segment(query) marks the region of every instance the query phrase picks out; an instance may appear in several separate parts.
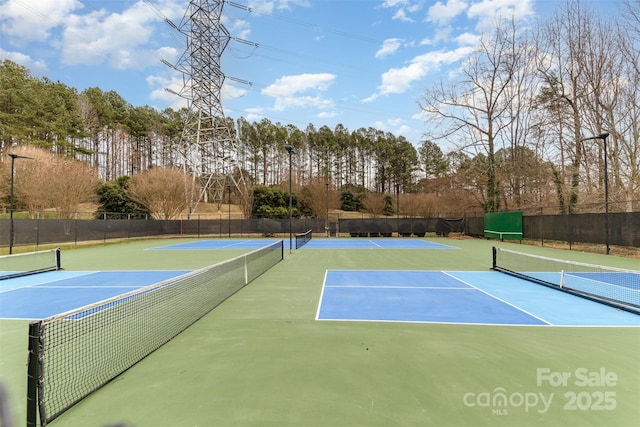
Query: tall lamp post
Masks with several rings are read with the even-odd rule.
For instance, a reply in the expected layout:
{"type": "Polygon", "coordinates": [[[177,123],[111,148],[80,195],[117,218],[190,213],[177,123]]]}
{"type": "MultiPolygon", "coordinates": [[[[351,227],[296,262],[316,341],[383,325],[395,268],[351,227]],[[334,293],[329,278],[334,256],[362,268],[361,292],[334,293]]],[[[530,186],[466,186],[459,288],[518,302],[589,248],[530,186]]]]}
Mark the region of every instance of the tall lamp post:
{"type": "Polygon", "coordinates": [[[325,194],[326,198],[326,210],[325,223],[325,227],[326,237],[330,237],[329,220],[329,182],[325,182],[326,190],[325,194]]]}
{"type": "Polygon", "coordinates": [[[289,145],[285,145],[285,148],[289,155],[289,232],[290,254],[292,250],[292,155],[295,154],[293,147],[289,145]]]}
{"type": "Polygon", "coordinates": [[[609,233],[609,206],[608,183],[608,174],[607,137],[610,135],[609,132],[604,132],[599,135],[585,138],[580,141],[585,141],[599,139],[603,140],[604,168],[604,176],[605,198],[605,233],[606,255],[610,254],[609,233]]]}
{"type": "Polygon", "coordinates": [[[228,236],[230,239],[231,235],[231,185],[228,185],[228,236]]]}
{"type": "Polygon", "coordinates": [[[13,219],[14,207],[14,173],[15,175],[14,167],[15,159],[19,158],[30,159],[30,157],[9,153],[9,155],[11,158],[11,169],[10,192],[10,222],[9,245],[9,254],[12,254],[14,239],[14,223],[13,219]]]}

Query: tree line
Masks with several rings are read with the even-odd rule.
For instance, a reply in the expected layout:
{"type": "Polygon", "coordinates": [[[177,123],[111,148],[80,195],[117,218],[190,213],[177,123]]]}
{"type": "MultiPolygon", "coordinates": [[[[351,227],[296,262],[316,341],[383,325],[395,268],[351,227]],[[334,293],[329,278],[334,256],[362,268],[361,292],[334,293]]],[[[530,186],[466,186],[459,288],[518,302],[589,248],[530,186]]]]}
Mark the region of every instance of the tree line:
{"type": "Polygon", "coordinates": [[[292,184],[297,195],[315,188],[317,193],[330,192],[332,208],[339,207],[339,200],[357,198],[368,211],[383,205],[388,213],[391,199],[402,213],[493,211],[503,209],[542,209],[565,213],[603,210],[605,176],[603,139],[584,140],[589,136],[608,132],[608,187],[612,210],[637,210],[640,205],[640,40],[640,1],[623,1],[622,19],[607,21],[579,0],[568,0],[546,21],[536,24],[504,20],[482,36],[475,51],[462,63],[454,79],[446,78],[425,89],[420,99],[420,109],[425,118],[424,139],[415,146],[404,137],[370,127],[350,130],[340,124],[332,127],[310,124],[304,129],[270,120],[222,119],[213,128],[226,127],[230,137],[217,140],[210,164],[223,152],[229,161],[217,170],[188,169],[184,159],[182,133],[189,111],[132,106],[116,92],[90,88],[80,92],[59,82],[33,77],[26,68],[5,59],[0,66],[0,154],[4,163],[15,145],[35,145],[65,158],[83,161],[102,182],[111,182],[124,176],[133,177],[152,168],[179,168],[195,176],[207,174],[232,175],[249,188],[259,186],[288,188],[289,158],[283,146],[294,147],[292,184]]]}

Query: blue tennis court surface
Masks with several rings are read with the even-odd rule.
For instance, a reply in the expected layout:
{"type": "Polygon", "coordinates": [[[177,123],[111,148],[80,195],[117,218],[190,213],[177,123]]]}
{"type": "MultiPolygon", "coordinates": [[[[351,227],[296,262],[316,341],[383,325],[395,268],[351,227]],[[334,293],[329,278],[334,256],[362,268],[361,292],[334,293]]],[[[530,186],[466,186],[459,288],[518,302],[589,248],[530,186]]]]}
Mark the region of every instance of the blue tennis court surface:
{"type": "Polygon", "coordinates": [[[505,325],[606,326],[640,326],[640,316],[619,310],[543,286],[496,272],[389,271],[367,270],[327,270],[317,314],[317,320],[377,321],[505,325]]]}
{"type": "Polygon", "coordinates": [[[301,249],[454,249],[454,247],[420,239],[404,238],[346,238],[342,239],[338,238],[325,238],[317,239],[309,240],[301,249]]]}
{"type": "Polygon", "coordinates": [[[278,242],[280,240],[258,239],[231,239],[220,239],[200,240],[188,243],[163,246],[154,248],[151,250],[239,250],[258,249],[278,242]]]}
{"type": "Polygon", "coordinates": [[[64,271],[54,271],[0,281],[0,318],[9,319],[41,319],[120,295],[134,290],[185,274],[188,270],[165,270],[163,271],[104,271],[100,272],[64,271]]]}

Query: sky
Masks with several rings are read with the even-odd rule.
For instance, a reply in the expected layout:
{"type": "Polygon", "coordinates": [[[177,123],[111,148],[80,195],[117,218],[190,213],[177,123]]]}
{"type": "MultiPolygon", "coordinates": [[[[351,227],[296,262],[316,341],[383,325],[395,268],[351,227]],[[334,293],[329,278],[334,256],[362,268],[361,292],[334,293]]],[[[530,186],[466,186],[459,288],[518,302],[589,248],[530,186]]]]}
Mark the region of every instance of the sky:
{"type": "MultiPolygon", "coordinates": [[[[531,23],[551,15],[562,0],[235,0],[224,3],[221,21],[231,38],[220,59],[221,71],[226,77],[221,93],[222,107],[226,116],[256,121],[266,118],[274,123],[293,124],[303,131],[311,122],[315,127],[343,125],[350,131],[371,127],[404,137],[417,146],[422,141],[426,124],[419,107],[420,96],[433,84],[452,79],[483,33],[490,32],[497,19],[513,16],[520,22],[531,23]]],[[[61,82],[80,91],[92,87],[115,91],[133,106],[150,106],[159,110],[186,106],[186,101],[173,93],[181,91],[183,76],[165,63],[177,64],[186,46],[185,36],[179,30],[189,2],[185,0],[0,0],[0,60],[8,59],[29,69],[32,76],[61,82]]],[[[585,0],[603,13],[617,13],[609,0],[585,0]]]]}

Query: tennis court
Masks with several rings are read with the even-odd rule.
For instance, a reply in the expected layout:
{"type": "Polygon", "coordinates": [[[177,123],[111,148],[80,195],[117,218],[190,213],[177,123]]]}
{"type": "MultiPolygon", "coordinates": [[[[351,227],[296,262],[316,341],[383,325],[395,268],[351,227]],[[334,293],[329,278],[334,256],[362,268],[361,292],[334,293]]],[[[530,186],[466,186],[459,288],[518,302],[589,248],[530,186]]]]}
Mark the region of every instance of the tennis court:
{"type": "MultiPolygon", "coordinates": [[[[301,249],[455,249],[455,247],[420,239],[373,238],[353,239],[335,238],[312,239],[300,246],[301,249]]],[[[155,247],[150,249],[157,250],[240,250],[255,249],[276,242],[276,240],[264,239],[232,239],[206,239],[194,242],[185,243],[155,247]]]]}
{"type": "Polygon", "coordinates": [[[137,289],[179,276],[189,271],[183,270],[165,271],[63,271],[47,272],[36,275],[20,277],[8,280],[0,281],[0,295],[2,295],[2,304],[0,304],[0,319],[42,319],[80,307],[92,304],[137,289]]]}
{"type": "Polygon", "coordinates": [[[507,277],[495,272],[423,271],[329,270],[326,275],[317,316],[319,320],[414,322],[466,324],[538,326],[640,326],[640,316],[627,312],[621,312],[605,305],[599,304],[522,280],[507,277]]]}
{"type": "Polygon", "coordinates": [[[328,238],[326,239],[314,239],[305,244],[302,249],[391,249],[455,249],[455,247],[421,239],[399,238],[354,238],[350,239],[328,238]]]}
{"type": "Polygon", "coordinates": [[[251,249],[255,249],[278,242],[274,239],[238,239],[230,238],[228,239],[206,239],[185,243],[167,245],[149,248],[153,250],[240,250],[245,251],[251,249]]]}
{"type": "MultiPolygon", "coordinates": [[[[149,356],[60,415],[50,425],[81,426],[125,422],[132,426],[232,425],[245,426],[532,425],[636,425],[639,418],[640,316],[491,270],[491,243],[482,240],[424,239],[396,239],[423,247],[396,246],[390,238],[388,247],[362,246],[358,239],[313,239],[299,250],[294,250],[250,283],[149,356]],[[351,243],[325,250],[341,240],[351,243]]],[[[175,239],[63,251],[63,270],[4,281],[1,296],[0,377],[9,389],[19,426],[26,417],[26,352],[29,321],[3,315],[14,309],[8,298],[12,292],[30,292],[21,297],[46,311],[31,313],[39,316],[61,308],[50,293],[56,281],[66,298],[132,290],[157,280],[169,280],[238,256],[238,249],[250,254],[252,247],[225,239],[175,239]]],[[[505,244],[518,250],[623,268],[638,265],[636,260],[505,244]]],[[[147,329],[128,335],[128,342],[143,342],[147,329]]],[[[201,297],[177,307],[183,312],[201,297]]],[[[167,306],[160,311],[168,313],[173,309],[167,306]]],[[[257,239],[263,244],[272,239],[257,239]]]]}

